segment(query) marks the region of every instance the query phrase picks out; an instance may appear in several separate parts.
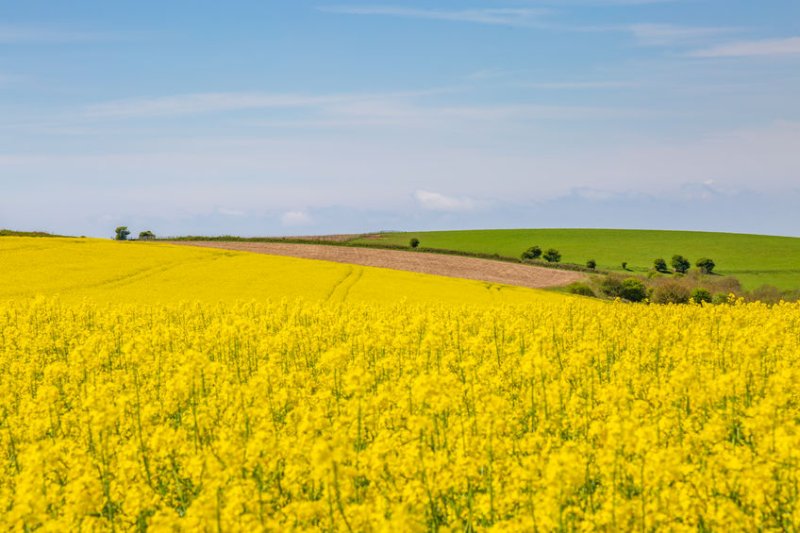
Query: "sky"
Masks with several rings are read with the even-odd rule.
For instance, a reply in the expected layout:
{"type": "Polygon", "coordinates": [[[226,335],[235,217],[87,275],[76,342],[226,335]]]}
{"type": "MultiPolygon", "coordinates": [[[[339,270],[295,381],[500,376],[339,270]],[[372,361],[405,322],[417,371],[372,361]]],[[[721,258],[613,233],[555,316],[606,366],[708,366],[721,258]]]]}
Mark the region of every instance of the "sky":
{"type": "Polygon", "coordinates": [[[594,227],[708,230],[800,236],[800,2],[793,0],[551,0],[242,1],[174,0],[169,2],[0,0],[0,227],[110,238],[118,224],[164,236],[188,234],[295,235],[403,230],[538,227],[594,227]]]}

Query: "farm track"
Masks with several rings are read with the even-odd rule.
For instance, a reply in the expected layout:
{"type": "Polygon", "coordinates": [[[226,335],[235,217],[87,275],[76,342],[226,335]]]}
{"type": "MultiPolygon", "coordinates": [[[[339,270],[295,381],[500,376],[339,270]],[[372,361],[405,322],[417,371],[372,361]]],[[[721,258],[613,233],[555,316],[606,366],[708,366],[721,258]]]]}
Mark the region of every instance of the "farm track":
{"type": "Polygon", "coordinates": [[[350,264],[383,268],[474,280],[539,289],[561,286],[583,279],[585,275],[581,273],[477,258],[439,254],[379,249],[306,244],[244,242],[196,241],[172,241],[173,244],[214,248],[328,261],[350,264]]]}

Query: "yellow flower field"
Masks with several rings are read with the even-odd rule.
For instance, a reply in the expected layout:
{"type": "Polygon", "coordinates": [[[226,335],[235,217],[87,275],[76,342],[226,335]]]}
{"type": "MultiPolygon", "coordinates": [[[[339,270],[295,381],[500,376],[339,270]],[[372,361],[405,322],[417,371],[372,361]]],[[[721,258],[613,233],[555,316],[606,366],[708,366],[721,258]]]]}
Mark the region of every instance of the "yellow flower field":
{"type": "Polygon", "coordinates": [[[227,302],[301,297],[310,301],[378,303],[403,299],[409,302],[430,302],[480,305],[540,301],[560,301],[562,296],[546,292],[482,282],[320,261],[156,243],[122,242],[94,239],[69,239],[2,237],[0,241],[0,300],[24,298],[34,295],[57,296],[63,301],[80,302],[85,299],[102,303],[173,303],[182,301],[227,302]]]}
{"type": "MultiPolygon", "coordinates": [[[[61,251],[60,261],[27,272],[9,271],[0,301],[0,530],[323,531],[794,530],[800,522],[800,305],[657,306],[610,304],[531,291],[495,290],[500,294],[524,295],[526,303],[482,298],[483,285],[453,280],[440,286],[433,277],[408,278],[411,286],[431,292],[460,287],[461,304],[400,300],[401,292],[330,302],[322,289],[299,300],[279,286],[270,297],[270,283],[282,278],[265,263],[257,300],[243,301],[233,273],[215,265],[258,268],[245,259],[177,260],[172,275],[152,274],[135,282],[80,285],[80,260],[61,251]],[[193,289],[180,286],[179,273],[186,273],[186,283],[198,283],[188,265],[220,274],[219,286],[208,280],[193,303],[181,302],[193,289]],[[148,297],[135,299],[140,280],[148,297]]],[[[133,258],[123,269],[116,255],[90,273],[91,280],[137,269],[133,258]]],[[[333,266],[299,260],[292,272],[312,273],[333,266]]],[[[145,264],[160,247],[130,246],[145,264]]],[[[3,243],[4,263],[29,264],[3,243]]],[[[378,269],[375,277],[408,291],[401,281],[378,269]]]]}

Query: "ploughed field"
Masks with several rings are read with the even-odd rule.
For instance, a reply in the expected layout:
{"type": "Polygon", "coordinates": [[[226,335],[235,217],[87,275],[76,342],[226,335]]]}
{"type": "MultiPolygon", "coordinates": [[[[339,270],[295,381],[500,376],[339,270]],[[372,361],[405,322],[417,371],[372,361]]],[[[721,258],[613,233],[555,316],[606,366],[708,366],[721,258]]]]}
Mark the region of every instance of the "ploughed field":
{"type": "Polygon", "coordinates": [[[800,522],[800,304],[754,304],[659,306],[602,302],[540,291],[407,272],[226,250],[90,240],[1,238],[0,253],[4,273],[0,289],[0,530],[215,530],[229,531],[323,529],[332,531],[551,530],[795,530],[800,522]]]}
{"type": "Polygon", "coordinates": [[[664,258],[668,263],[673,255],[680,254],[694,262],[703,257],[711,257],[717,264],[716,273],[738,277],[746,289],[753,289],[765,283],[783,289],[800,289],[800,238],[722,233],[674,231],[600,229],[512,229],[508,230],[477,230],[404,233],[383,233],[349,241],[361,245],[387,244],[407,246],[411,238],[419,238],[422,247],[499,255],[518,258],[522,252],[532,246],[537,245],[544,249],[555,248],[561,252],[563,262],[581,264],[590,259],[596,260],[598,269],[622,271],[621,264],[626,261],[629,269],[640,272],[652,269],[654,258],[664,258]]]}
{"type": "Polygon", "coordinates": [[[178,241],[176,244],[260,253],[330,261],[437,275],[533,288],[544,288],[562,286],[582,279],[586,276],[580,273],[534,266],[461,256],[430,253],[409,253],[403,251],[309,244],[251,242],[198,241],[178,241]]]}

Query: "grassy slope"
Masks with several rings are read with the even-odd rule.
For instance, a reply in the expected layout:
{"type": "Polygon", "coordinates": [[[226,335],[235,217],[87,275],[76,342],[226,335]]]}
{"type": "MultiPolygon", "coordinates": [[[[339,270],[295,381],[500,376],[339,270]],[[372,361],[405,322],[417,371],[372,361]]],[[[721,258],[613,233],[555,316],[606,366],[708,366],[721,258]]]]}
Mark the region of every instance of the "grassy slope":
{"type": "Polygon", "coordinates": [[[37,295],[58,295],[65,301],[88,299],[101,302],[171,303],[181,301],[204,301],[208,302],[292,298],[300,297],[313,301],[357,301],[373,303],[395,302],[402,299],[412,302],[436,302],[462,304],[522,303],[560,299],[564,296],[546,292],[474,281],[320,261],[154,243],[118,242],[107,240],[63,238],[59,239],[9,237],[0,239],[0,260],[4,273],[0,282],[0,299],[28,298],[37,295]]]}
{"type": "Polygon", "coordinates": [[[553,246],[562,252],[564,262],[584,264],[587,259],[595,259],[600,269],[621,270],[621,261],[627,261],[631,269],[642,271],[650,269],[655,258],[662,257],[669,261],[673,254],[682,254],[693,262],[703,256],[716,260],[718,273],[736,276],[749,290],[765,283],[784,289],[800,288],[800,238],[697,232],[636,230],[552,229],[519,229],[515,230],[480,230],[384,234],[380,240],[366,239],[357,242],[365,244],[375,243],[407,245],[411,237],[420,238],[421,246],[495,254],[517,257],[528,247],[538,245],[545,249],[553,246]]]}

